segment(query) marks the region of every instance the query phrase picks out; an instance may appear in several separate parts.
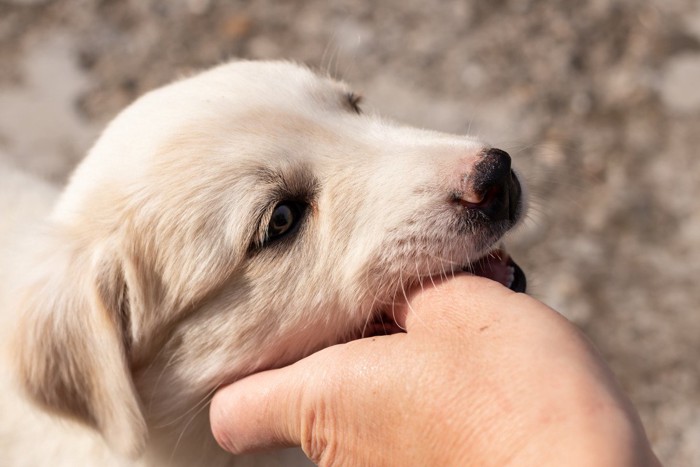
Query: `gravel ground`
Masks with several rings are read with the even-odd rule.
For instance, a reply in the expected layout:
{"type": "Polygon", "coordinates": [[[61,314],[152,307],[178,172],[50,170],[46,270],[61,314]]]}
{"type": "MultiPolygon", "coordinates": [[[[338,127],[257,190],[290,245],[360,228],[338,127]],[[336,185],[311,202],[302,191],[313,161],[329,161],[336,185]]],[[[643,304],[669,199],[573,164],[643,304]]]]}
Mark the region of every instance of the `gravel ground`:
{"type": "Polygon", "coordinates": [[[590,0],[582,3],[565,0],[447,0],[436,2],[401,0],[171,1],[0,0],[0,162],[9,162],[51,182],[62,183],[106,122],[138,95],[177,76],[231,57],[295,59],[343,77],[363,92],[371,108],[412,124],[446,131],[474,133],[512,153],[529,180],[535,203],[527,224],[510,239],[511,249],[529,275],[533,293],[579,324],[602,351],[640,411],[657,454],[668,466],[700,466],[700,286],[700,156],[700,4],[695,0],[590,0]]]}

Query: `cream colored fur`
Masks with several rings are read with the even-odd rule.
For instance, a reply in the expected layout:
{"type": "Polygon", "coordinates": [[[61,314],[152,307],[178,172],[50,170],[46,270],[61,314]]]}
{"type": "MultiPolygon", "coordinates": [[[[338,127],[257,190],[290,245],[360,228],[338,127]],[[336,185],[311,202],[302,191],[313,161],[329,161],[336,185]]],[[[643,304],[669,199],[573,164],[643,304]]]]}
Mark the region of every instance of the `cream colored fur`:
{"type": "MultiPolygon", "coordinates": [[[[391,305],[395,295],[420,277],[450,272],[487,252],[504,232],[468,231],[448,199],[486,147],[475,139],[400,126],[353,110],[348,86],[289,63],[236,61],[148,93],[119,115],[108,127],[76,171],[45,224],[38,230],[29,226],[49,210],[51,195],[14,204],[3,175],[2,204],[19,213],[2,219],[3,247],[18,254],[0,256],[3,355],[0,433],[0,466],[144,465],[229,465],[235,461],[216,446],[208,429],[208,399],[214,389],[254,371],[288,364],[322,347],[360,336],[378,309],[391,305]],[[261,248],[273,207],[289,197],[310,205],[297,233],[261,248]],[[5,232],[36,232],[17,243],[5,232]]],[[[26,193],[52,192],[48,188],[21,184],[26,193]]],[[[270,457],[245,461],[274,465],[270,457]]],[[[291,465],[289,458],[277,457],[281,465],[291,465]]]]}

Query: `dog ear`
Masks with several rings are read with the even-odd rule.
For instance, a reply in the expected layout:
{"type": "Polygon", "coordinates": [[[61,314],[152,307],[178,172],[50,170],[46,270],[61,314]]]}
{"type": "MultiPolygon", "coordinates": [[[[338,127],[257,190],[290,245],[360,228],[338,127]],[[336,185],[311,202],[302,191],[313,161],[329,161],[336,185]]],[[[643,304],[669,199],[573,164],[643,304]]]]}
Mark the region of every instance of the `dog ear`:
{"type": "Polygon", "coordinates": [[[112,449],[131,458],[137,457],[143,450],[147,436],[147,429],[131,376],[127,358],[129,339],[129,314],[124,275],[117,257],[106,252],[74,245],[69,241],[53,238],[33,274],[33,279],[20,298],[21,317],[14,349],[18,349],[17,362],[20,382],[32,399],[48,410],[79,420],[99,430],[112,449]]]}

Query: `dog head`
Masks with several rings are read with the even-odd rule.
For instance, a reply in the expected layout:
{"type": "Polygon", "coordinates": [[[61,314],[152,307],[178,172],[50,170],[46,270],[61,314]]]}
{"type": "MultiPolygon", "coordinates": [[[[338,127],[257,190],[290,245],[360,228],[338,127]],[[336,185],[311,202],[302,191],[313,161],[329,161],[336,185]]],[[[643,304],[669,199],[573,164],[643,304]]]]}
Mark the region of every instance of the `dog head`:
{"type": "Polygon", "coordinates": [[[23,316],[17,342],[20,375],[27,391],[44,406],[97,427],[117,450],[135,456],[143,447],[149,426],[181,419],[218,386],[260,369],[288,364],[322,347],[361,336],[404,289],[426,278],[461,270],[486,271],[513,288],[524,288],[524,276],[497,246],[499,239],[520,220],[524,211],[522,188],[511,168],[509,155],[471,138],[405,127],[360,112],[356,95],[344,83],[321,77],[298,65],[278,62],[239,62],[224,65],[149,93],[130,106],[112,122],[74,174],[50,220],[50,228],[22,302],[23,316]]]}

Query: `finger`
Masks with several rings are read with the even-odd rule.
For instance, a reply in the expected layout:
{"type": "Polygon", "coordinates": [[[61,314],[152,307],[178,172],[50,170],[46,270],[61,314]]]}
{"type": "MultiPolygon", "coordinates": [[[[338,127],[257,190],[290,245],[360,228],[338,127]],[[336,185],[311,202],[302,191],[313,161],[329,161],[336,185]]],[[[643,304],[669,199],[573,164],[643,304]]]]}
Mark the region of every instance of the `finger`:
{"type": "Polygon", "coordinates": [[[422,287],[413,290],[409,293],[407,301],[397,306],[397,316],[405,321],[405,327],[408,331],[420,329],[441,329],[447,327],[466,327],[470,328],[483,325],[484,320],[488,321],[494,318],[492,314],[502,312],[516,293],[492,280],[467,274],[460,274],[453,277],[424,283],[422,287]]]}
{"type": "Polygon", "coordinates": [[[298,373],[291,374],[293,366],[280,369],[267,371],[250,376],[217,391],[212,400],[210,410],[210,420],[213,434],[220,446],[226,450],[235,454],[240,454],[270,448],[300,445],[300,435],[299,430],[301,413],[300,406],[301,392],[298,373]]]}

